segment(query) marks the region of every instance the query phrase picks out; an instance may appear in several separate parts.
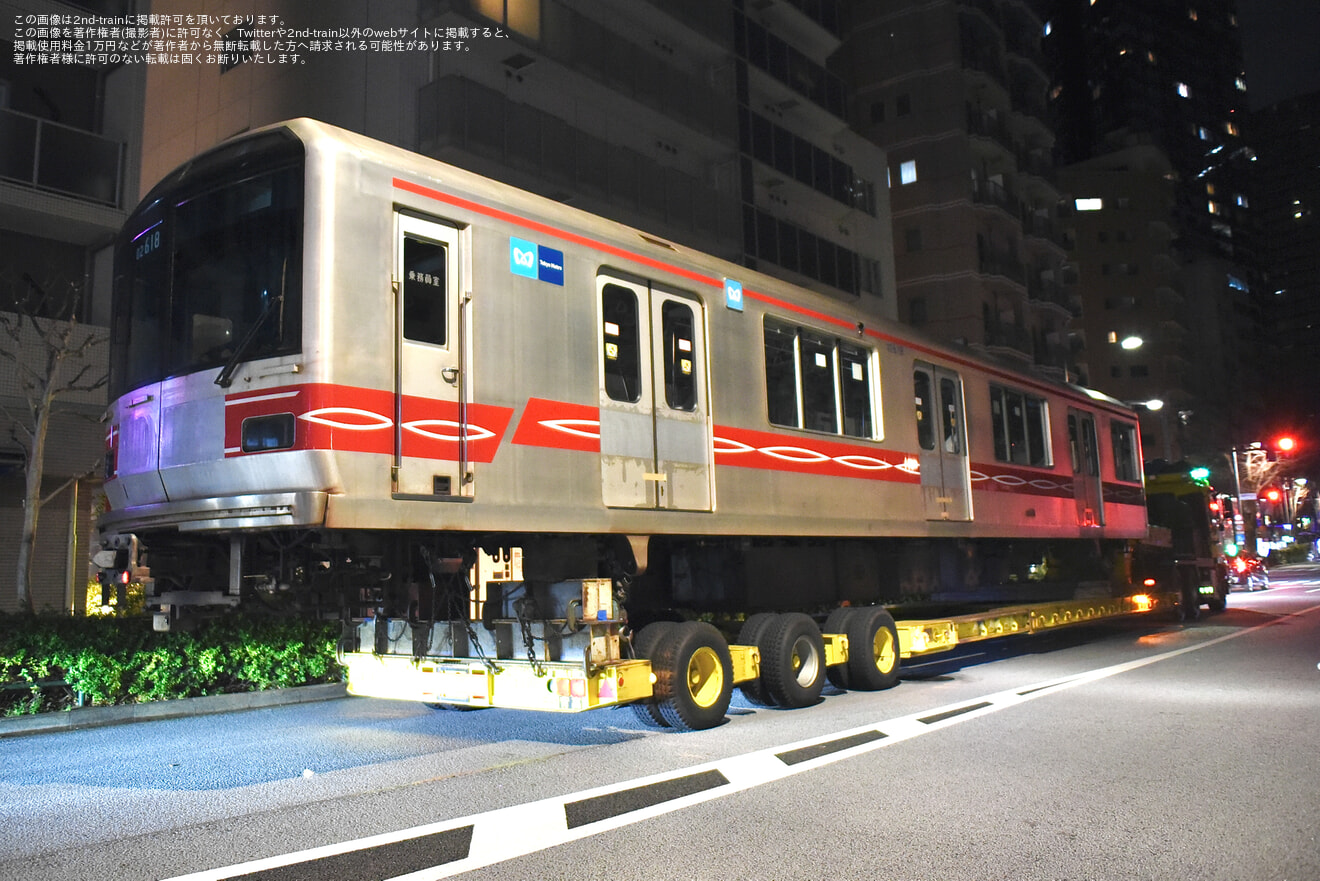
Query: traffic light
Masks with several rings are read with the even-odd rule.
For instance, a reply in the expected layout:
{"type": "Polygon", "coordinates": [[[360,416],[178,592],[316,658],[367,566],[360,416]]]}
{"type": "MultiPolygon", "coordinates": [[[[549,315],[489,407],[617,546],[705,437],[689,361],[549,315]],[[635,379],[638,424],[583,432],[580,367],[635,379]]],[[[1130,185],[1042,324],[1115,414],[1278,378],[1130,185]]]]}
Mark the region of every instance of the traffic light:
{"type": "Polygon", "coordinates": [[[1297,447],[1297,442],[1291,435],[1281,435],[1271,441],[1267,450],[1267,460],[1272,461],[1291,458],[1297,447]]]}
{"type": "Polygon", "coordinates": [[[1282,492],[1277,488],[1271,487],[1266,489],[1263,494],[1266,500],[1272,503],[1278,503],[1282,498],[1282,492]]]}

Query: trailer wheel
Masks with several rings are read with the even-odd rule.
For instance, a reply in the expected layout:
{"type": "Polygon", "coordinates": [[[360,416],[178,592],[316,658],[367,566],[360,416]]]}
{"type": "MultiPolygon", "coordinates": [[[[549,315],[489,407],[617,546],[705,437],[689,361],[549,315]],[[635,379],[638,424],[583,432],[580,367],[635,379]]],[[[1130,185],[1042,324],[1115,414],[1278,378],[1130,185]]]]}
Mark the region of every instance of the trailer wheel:
{"type": "MultiPolygon", "coordinates": [[[[761,648],[763,637],[778,616],[773,613],[763,612],[751,615],[747,618],[739,632],[736,644],[761,648]]],[[[739,687],[749,701],[760,706],[774,706],[773,701],[765,688],[764,679],[758,678],[740,683],[739,687]]]]}
{"type": "Polygon", "coordinates": [[[653,659],[653,672],[656,677],[654,703],[665,723],[679,730],[699,730],[714,727],[724,720],[732,696],[733,666],[727,643],[712,625],[702,622],[685,622],[675,626],[660,642],[653,659]]]}
{"type": "MultiPolygon", "coordinates": [[[[660,643],[680,624],[676,622],[658,621],[645,626],[633,637],[632,644],[635,658],[654,661],[660,643]]],[[[638,720],[651,727],[669,727],[656,704],[654,694],[652,698],[630,704],[638,720]]]]}
{"type": "Polygon", "coordinates": [[[900,672],[900,649],[896,625],[890,613],[881,606],[853,608],[847,611],[845,632],[849,641],[849,658],[846,664],[848,682],[853,689],[870,691],[887,689],[897,684],[900,672]]]}
{"type": "Polygon", "coordinates": [[[762,679],[770,696],[778,706],[789,708],[805,707],[818,702],[825,682],[824,644],[819,628],[809,616],[799,613],[790,613],[779,616],[761,644],[762,664],[762,679]]]}

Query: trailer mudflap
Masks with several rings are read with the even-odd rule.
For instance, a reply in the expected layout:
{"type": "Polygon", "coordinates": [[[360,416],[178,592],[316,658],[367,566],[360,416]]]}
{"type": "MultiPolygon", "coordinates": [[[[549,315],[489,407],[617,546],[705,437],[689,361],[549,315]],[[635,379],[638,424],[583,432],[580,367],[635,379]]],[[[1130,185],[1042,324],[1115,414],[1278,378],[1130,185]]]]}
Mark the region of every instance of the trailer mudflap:
{"type": "Polygon", "coordinates": [[[652,696],[652,677],[648,661],[617,661],[592,669],[588,675],[581,663],[533,662],[502,659],[491,665],[469,658],[415,658],[398,655],[378,655],[366,652],[341,652],[340,661],[347,673],[348,691],[351,695],[473,707],[493,707],[560,712],[575,712],[636,701],[652,696]]]}

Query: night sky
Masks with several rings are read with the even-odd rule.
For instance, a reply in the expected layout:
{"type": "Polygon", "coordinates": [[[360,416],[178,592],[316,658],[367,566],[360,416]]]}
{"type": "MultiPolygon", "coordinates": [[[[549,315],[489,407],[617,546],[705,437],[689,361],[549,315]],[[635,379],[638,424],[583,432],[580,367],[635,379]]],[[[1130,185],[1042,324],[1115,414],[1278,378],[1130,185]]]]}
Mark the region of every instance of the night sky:
{"type": "Polygon", "coordinates": [[[1254,109],[1288,98],[1320,90],[1320,0],[1238,0],[1239,20],[1242,35],[1250,105],[1254,109]]]}

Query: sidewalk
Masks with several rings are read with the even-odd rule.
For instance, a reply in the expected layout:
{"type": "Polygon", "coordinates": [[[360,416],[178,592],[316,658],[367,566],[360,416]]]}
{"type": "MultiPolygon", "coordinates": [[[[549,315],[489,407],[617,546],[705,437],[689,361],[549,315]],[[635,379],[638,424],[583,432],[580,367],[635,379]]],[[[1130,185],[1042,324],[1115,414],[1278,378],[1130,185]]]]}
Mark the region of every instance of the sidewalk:
{"type": "Polygon", "coordinates": [[[347,695],[345,683],[333,683],[301,687],[114,706],[78,708],[66,711],[0,718],[0,738],[114,725],[146,720],[154,720],[196,716],[343,698],[347,695]]]}

